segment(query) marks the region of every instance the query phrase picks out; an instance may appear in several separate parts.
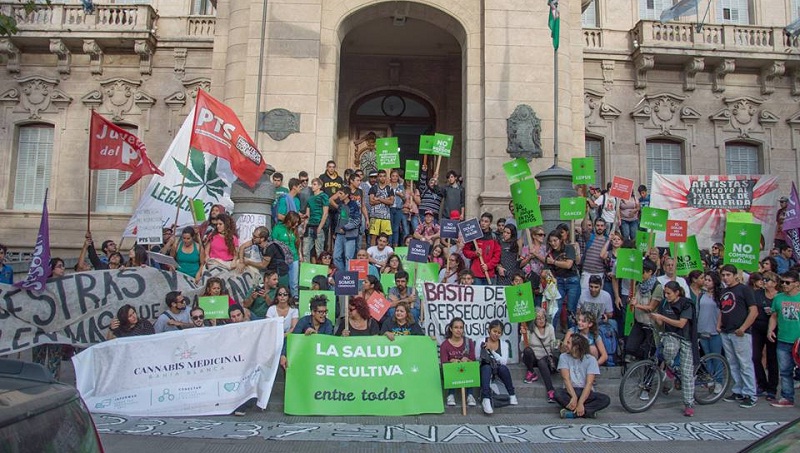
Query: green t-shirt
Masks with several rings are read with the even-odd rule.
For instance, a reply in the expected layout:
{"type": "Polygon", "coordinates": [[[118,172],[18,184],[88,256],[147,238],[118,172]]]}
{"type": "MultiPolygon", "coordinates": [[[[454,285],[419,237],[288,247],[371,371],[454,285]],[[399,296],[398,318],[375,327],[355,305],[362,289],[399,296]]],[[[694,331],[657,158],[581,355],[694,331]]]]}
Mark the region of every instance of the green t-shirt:
{"type": "MultiPolygon", "coordinates": [[[[281,194],[278,199],[276,211],[277,214],[286,215],[289,210],[287,204],[287,197],[281,194]]],[[[296,196],[294,198],[295,206],[298,210],[300,206],[300,199],[296,196]]]]}
{"type": "Polygon", "coordinates": [[[778,341],[793,344],[800,336],[800,294],[794,296],[790,296],[784,293],[780,293],[774,297],[771,308],[773,313],[777,313],[777,324],[778,328],[777,337],[778,341]]]}
{"type": "Polygon", "coordinates": [[[329,205],[329,198],[327,194],[321,191],[318,195],[312,195],[308,200],[308,206],[310,213],[308,221],[308,225],[313,226],[317,226],[320,224],[323,213],[323,208],[329,205]]]}
{"type": "MultiPolygon", "coordinates": [[[[254,300],[252,304],[249,309],[255,315],[260,318],[266,318],[266,313],[268,309],[268,303],[266,299],[262,297],[258,296],[254,300]]],[[[268,299],[274,302],[277,288],[274,288],[267,292],[268,299]]],[[[249,298],[256,290],[258,286],[254,286],[250,291],[247,297],[249,298]]]]}
{"type": "Polygon", "coordinates": [[[294,259],[296,262],[299,258],[295,240],[297,239],[294,233],[288,231],[283,223],[277,223],[273,229],[272,234],[272,239],[278,241],[282,242],[288,246],[292,253],[294,259]]]}

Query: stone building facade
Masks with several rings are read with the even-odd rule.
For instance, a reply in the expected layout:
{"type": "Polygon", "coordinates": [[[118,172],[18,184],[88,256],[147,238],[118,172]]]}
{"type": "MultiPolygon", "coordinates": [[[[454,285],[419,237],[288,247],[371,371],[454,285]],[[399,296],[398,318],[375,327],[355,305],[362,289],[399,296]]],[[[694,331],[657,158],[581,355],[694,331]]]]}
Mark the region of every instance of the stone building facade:
{"type": "Polygon", "coordinates": [[[22,250],[34,242],[44,188],[50,187],[52,247],[67,254],[79,247],[86,227],[88,180],[93,178],[92,228],[97,238],[118,238],[147,182],[120,194],[116,190],[125,175],[87,170],[89,112],[93,109],[138,133],[147,145],[151,159],[158,163],[192,105],[197,89],[205,89],[235,110],[271,165],[291,177],[301,170],[320,174],[329,158],[338,161],[340,169],[357,166],[373,137],[398,136],[404,158],[417,158],[415,136],[436,131],[455,136],[452,156],[442,162],[441,173],[451,168],[464,174],[469,216],[487,210],[505,215],[509,191],[500,165],[508,159],[507,120],[519,105],[530,105],[540,119],[543,157],[530,161],[535,174],[553,165],[555,111],[558,115],[558,165],[568,168],[571,157],[595,155],[601,180],[620,173],[644,182],[651,171],[712,174],[746,170],[780,175],[783,185],[797,179],[800,130],[798,41],[786,38],[781,29],[789,17],[797,17],[797,0],[711,0],[711,14],[700,32],[694,27],[695,17],[663,25],[654,20],[669,0],[561,0],[561,44],[558,53],[559,105],[553,106],[554,64],[546,0],[267,0],[112,0],[96,3],[96,12],[86,15],[78,0],[66,0],[26,16],[13,3],[0,1],[3,13],[18,15],[20,33],[0,41],[0,215],[4,219],[0,242],[22,250]],[[284,126],[289,111],[296,131],[284,126]]]}

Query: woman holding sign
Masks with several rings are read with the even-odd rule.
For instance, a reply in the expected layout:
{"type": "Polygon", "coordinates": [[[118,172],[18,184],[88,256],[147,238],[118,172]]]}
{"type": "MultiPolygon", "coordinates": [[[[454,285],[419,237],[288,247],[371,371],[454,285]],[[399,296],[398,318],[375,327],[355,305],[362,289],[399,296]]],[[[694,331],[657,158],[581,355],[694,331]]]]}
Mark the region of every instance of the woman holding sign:
{"type": "MultiPolygon", "coordinates": [[[[577,270],[575,252],[574,247],[568,247],[562,240],[559,232],[554,230],[548,236],[548,242],[551,249],[546,258],[545,263],[551,270],[557,282],[558,291],[567,298],[567,306],[570,314],[575,314],[581,291],[580,282],[580,278],[577,270]]],[[[560,306],[553,323],[555,329],[558,333],[558,326],[561,315],[561,308],[560,306]]]]}
{"type": "Polygon", "coordinates": [[[376,321],[370,315],[365,297],[356,296],[350,299],[348,309],[348,318],[346,323],[344,318],[340,318],[334,335],[343,337],[356,336],[371,336],[380,334],[380,329],[376,321]]]}
{"type": "MultiPolygon", "coordinates": [[[[474,341],[464,336],[464,322],[462,318],[455,317],[451,321],[445,328],[445,339],[440,347],[440,363],[474,362],[476,359],[476,346],[474,341]]],[[[446,402],[447,406],[455,406],[455,389],[449,389],[446,402]]],[[[476,406],[476,401],[471,392],[467,396],[467,402],[468,406],[476,406]]]]}

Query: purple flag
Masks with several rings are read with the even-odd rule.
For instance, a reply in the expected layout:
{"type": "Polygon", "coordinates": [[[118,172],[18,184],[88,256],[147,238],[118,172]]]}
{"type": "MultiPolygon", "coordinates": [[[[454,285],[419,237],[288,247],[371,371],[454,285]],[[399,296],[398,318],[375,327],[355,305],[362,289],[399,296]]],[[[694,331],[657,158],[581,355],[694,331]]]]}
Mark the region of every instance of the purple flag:
{"type": "Polygon", "coordinates": [[[794,229],[785,231],[787,242],[792,248],[793,254],[793,260],[796,262],[800,262],[800,229],[794,229]]]}
{"type": "Polygon", "coordinates": [[[794,182],[792,182],[792,186],[787,207],[785,213],[782,230],[786,231],[800,228],[800,198],[798,198],[798,193],[794,182]]]}
{"type": "Polygon", "coordinates": [[[49,218],[47,206],[47,192],[46,190],[39,231],[30,267],[27,278],[23,281],[14,284],[14,286],[28,290],[39,291],[43,291],[47,280],[51,273],[50,264],[49,218]]]}

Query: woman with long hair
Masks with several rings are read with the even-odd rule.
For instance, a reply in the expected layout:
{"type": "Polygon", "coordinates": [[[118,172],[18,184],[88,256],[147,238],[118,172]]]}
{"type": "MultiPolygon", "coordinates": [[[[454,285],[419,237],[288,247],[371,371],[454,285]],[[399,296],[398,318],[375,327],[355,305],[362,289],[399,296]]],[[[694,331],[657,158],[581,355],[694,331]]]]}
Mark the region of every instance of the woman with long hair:
{"type": "Polygon", "coordinates": [[[381,269],[381,274],[395,274],[400,271],[403,271],[404,269],[402,262],[399,255],[392,253],[388,257],[385,265],[381,269]]]}
{"type": "Polygon", "coordinates": [[[362,284],[361,297],[367,300],[376,292],[383,294],[383,288],[380,279],[372,275],[368,275],[362,284]]]}
{"type": "MultiPolygon", "coordinates": [[[[697,305],[697,328],[699,344],[703,354],[709,354],[711,353],[722,354],[723,350],[722,341],[717,322],[720,315],[720,304],[723,289],[720,274],[715,271],[706,271],[703,276],[703,291],[697,305]]],[[[708,370],[712,375],[717,376],[719,371],[715,360],[707,365],[712,368],[708,370]]],[[[717,394],[724,390],[720,384],[713,389],[717,394]]]]}
{"type": "Polygon", "coordinates": [[[380,334],[380,329],[376,321],[370,315],[365,297],[355,296],[349,300],[348,311],[348,324],[347,326],[344,319],[340,317],[335,334],[337,336],[371,336],[380,334]]]}
{"type": "Polygon", "coordinates": [[[503,331],[503,323],[499,320],[494,320],[489,323],[488,328],[489,334],[481,345],[480,381],[482,404],[482,408],[485,414],[493,414],[490,384],[492,379],[495,375],[500,379],[506,388],[510,399],[509,405],[517,405],[518,403],[510,371],[507,366],[510,350],[507,342],[500,341],[503,331]]]}
{"type": "Polygon", "coordinates": [[[497,284],[507,286],[511,284],[512,277],[520,270],[519,263],[519,245],[517,239],[517,227],[511,223],[503,226],[501,241],[500,239],[501,253],[500,263],[496,268],[498,273],[497,284]]]}
{"type": "Polygon", "coordinates": [[[178,264],[177,271],[193,277],[197,283],[201,282],[203,267],[205,263],[204,258],[203,248],[193,227],[186,227],[181,231],[180,244],[171,249],[171,254],[178,264]]]}
{"type": "Polygon", "coordinates": [[[117,313],[117,317],[111,320],[110,327],[106,337],[110,340],[114,338],[155,334],[154,326],[148,320],[139,318],[135,309],[129,304],[125,304],[118,309],[117,313]]]}
{"type": "Polygon", "coordinates": [[[600,373],[596,358],[589,351],[589,344],[585,337],[578,335],[573,337],[567,346],[565,352],[560,355],[557,367],[564,382],[564,388],[556,391],[554,396],[556,401],[562,408],[560,412],[561,418],[577,418],[581,417],[592,418],[596,417],[597,412],[607,407],[610,403],[610,398],[606,395],[592,390],[595,382],[600,373]]]}
{"type": "Polygon", "coordinates": [[[429,258],[429,262],[438,264],[440,269],[444,268],[446,264],[447,257],[447,253],[445,247],[440,243],[436,243],[432,246],[429,258]]]}
{"type": "Polygon", "coordinates": [[[198,236],[201,238],[203,243],[207,243],[208,240],[211,234],[215,232],[216,228],[215,224],[219,215],[222,214],[226,214],[226,208],[220,204],[214,204],[211,208],[208,218],[200,225],[197,231],[198,236]]]}
{"type": "Polygon", "coordinates": [[[537,307],[535,319],[529,323],[520,323],[520,330],[523,340],[527,339],[527,345],[523,344],[522,360],[526,367],[526,374],[523,382],[529,384],[539,379],[533,368],[538,368],[539,373],[546,388],[549,403],[554,403],[554,389],[548,357],[554,354],[553,348],[556,341],[553,326],[547,322],[547,315],[545,310],[537,307]]]}
{"type": "MultiPolygon", "coordinates": [[[[548,236],[548,242],[550,246],[550,250],[546,258],[545,264],[549,266],[556,280],[559,293],[566,298],[568,312],[573,315],[575,314],[581,291],[580,280],[576,264],[575,249],[563,242],[560,233],[554,230],[548,236]]],[[[560,316],[561,308],[560,305],[554,319],[554,327],[558,332],[558,327],[560,316]]]]}
{"type": "Polygon", "coordinates": [[[144,267],[148,266],[149,259],[147,250],[144,246],[140,245],[136,245],[131,249],[129,251],[129,260],[126,267],[144,267]]]}
{"type": "Polygon", "coordinates": [[[422,328],[415,320],[409,304],[406,302],[399,302],[396,306],[392,317],[385,321],[381,329],[381,333],[387,337],[390,341],[394,341],[395,336],[400,335],[424,335],[422,328]]]}
{"type": "Polygon", "coordinates": [[[212,277],[206,280],[203,292],[200,297],[215,296],[228,296],[229,305],[233,305],[237,303],[229,294],[225,287],[224,282],[221,278],[217,277],[212,277]]]}
{"type": "Polygon", "coordinates": [[[289,282],[292,296],[299,296],[299,264],[303,257],[299,254],[300,246],[300,238],[297,232],[297,229],[301,221],[300,215],[296,212],[290,211],[285,214],[283,221],[276,224],[271,233],[272,240],[284,243],[292,253],[293,261],[289,268],[289,282]]]}
{"type": "Polygon", "coordinates": [[[299,319],[299,312],[293,301],[290,297],[289,290],[286,286],[279,286],[276,291],[275,295],[276,299],[275,303],[269,307],[266,313],[266,319],[282,317],[284,321],[284,332],[285,336],[292,332],[299,319]]]}
{"type": "MultiPolygon", "coordinates": [[[[445,328],[445,339],[441,345],[439,351],[441,364],[449,363],[472,362],[476,361],[476,347],[475,342],[464,335],[464,320],[459,317],[455,317],[449,322],[445,328]]],[[[448,389],[446,402],[447,406],[456,406],[455,389],[448,389]]],[[[467,389],[467,402],[468,406],[476,406],[476,401],[472,391],[467,389]]]]}
{"type": "Polygon", "coordinates": [[[608,359],[608,355],[606,350],[605,345],[600,336],[596,318],[594,313],[588,312],[578,314],[577,325],[568,330],[564,339],[564,344],[568,343],[572,336],[576,335],[580,335],[584,337],[588,340],[590,348],[590,353],[598,360],[598,365],[602,365],[606,363],[608,359]]]}
{"type": "Polygon", "coordinates": [[[688,296],[696,306],[699,302],[699,300],[703,293],[705,285],[705,273],[697,269],[693,270],[687,275],[686,280],[689,284],[690,294],[686,296],[688,296]]]}
{"type": "Polygon", "coordinates": [[[774,257],[766,256],[759,264],[759,270],[762,274],[768,272],[777,273],[777,269],[778,267],[777,262],[774,257]]]}
{"type": "Polygon", "coordinates": [[[446,266],[439,272],[439,282],[442,283],[457,284],[459,280],[459,275],[465,268],[465,264],[463,259],[459,253],[451,253],[448,257],[446,266]]]}
{"type": "Polygon", "coordinates": [[[232,268],[235,263],[237,250],[239,245],[239,241],[236,235],[236,226],[232,217],[226,214],[219,214],[216,220],[216,230],[210,234],[207,247],[205,249],[205,262],[207,263],[211,259],[224,263],[225,268],[232,268]]]}
{"type": "MultiPolygon", "coordinates": [[[[758,389],[758,394],[763,395],[767,401],[772,402],[776,401],[776,397],[779,379],[779,370],[777,354],[777,342],[768,341],[767,336],[769,324],[769,319],[772,314],[772,302],[775,296],[779,293],[778,288],[781,278],[774,272],[768,271],[762,274],[758,274],[760,281],[758,288],[754,288],[754,293],[758,310],[758,316],[751,326],[752,350],[752,356],[758,389]],[[766,370],[763,365],[764,355],[763,351],[766,351],[766,370]]],[[[750,277],[751,282],[757,273],[753,273],[750,277]]]]}
{"type": "Polygon", "coordinates": [[[545,241],[546,234],[543,227],[539,226],[531,228],[531,241],[530,245],[524,245],[521,250],[520,257],[521,255],[520,265],[527,276],[533,273],[540,276],[545,267],[545,262],[548,250],[545,241]]]}

